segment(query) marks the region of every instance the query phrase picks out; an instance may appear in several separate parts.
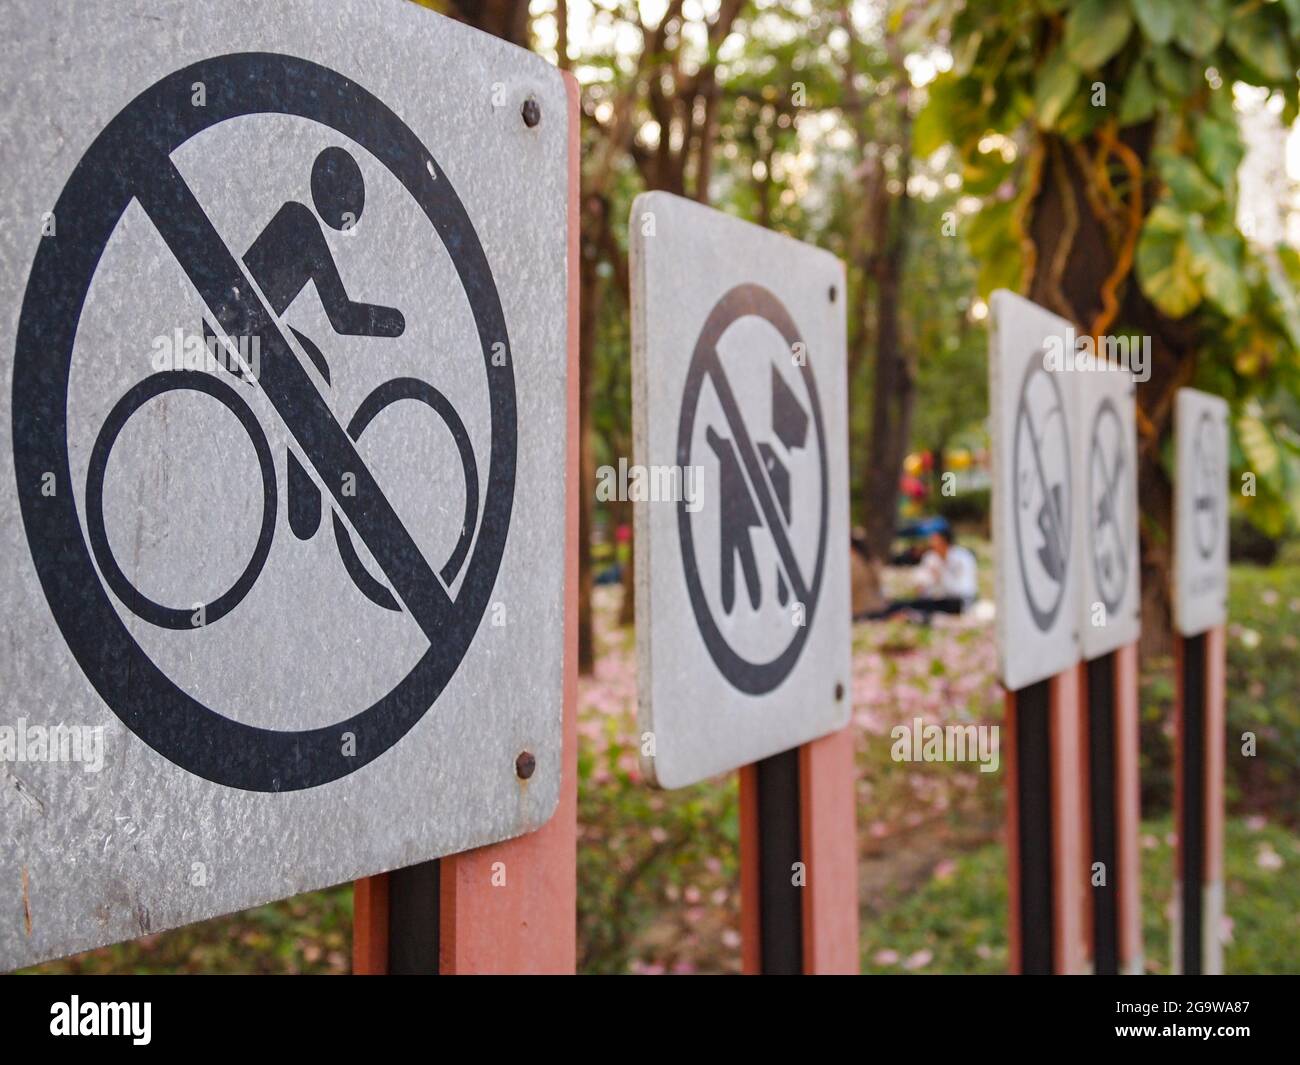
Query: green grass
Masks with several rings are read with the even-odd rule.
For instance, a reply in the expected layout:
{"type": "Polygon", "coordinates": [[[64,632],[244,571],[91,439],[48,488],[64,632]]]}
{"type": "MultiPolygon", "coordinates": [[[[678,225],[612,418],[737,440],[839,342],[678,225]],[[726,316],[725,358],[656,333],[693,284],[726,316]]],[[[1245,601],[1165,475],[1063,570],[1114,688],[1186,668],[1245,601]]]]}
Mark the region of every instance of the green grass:
{"type": "MultiPolygon", "coordinates": [[[[1007,911],[1005,850],[994,843],[959,858],[946,876],[932,878],[901,904],[876,917],[864,917],[862,936],[864,973],[900,973],[910,971],[925,972],[996,973],[1005,971],[1007,960],[1006,918],[1007,911]]],[[[1226,911],[1230,924],[1224,969],[1229,973],[1300,973],[1300,837],[1283,826],[1235,819],[1228,821],[1225,857],[1226,911]]],[[[1168,972],[1170,956],[1169,906],[1172,892],[1173,850],[1169,843],[1170,821],[1144,821],[1141,857],[1144,950],[1148,972],[1168,972]]]]}

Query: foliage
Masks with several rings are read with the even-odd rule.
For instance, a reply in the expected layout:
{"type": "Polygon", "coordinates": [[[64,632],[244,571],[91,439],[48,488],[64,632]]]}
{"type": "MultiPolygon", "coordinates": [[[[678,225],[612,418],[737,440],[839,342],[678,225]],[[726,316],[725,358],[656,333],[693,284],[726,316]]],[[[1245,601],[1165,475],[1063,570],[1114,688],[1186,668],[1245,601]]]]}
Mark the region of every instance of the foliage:
{"type": "Polygon", "coordinates": [[[258,974],[343,974],[351,969],[352,891],[348,884],[173,930],[154,934],[41,965],[26,971],[53,974],[155,973],[258,974]]]}
{"type": "MultiPolygon", "coordinates": [[[[921,154],[950,144],[959,158],[967,191],[983,199],[968,239],[980,262],[980,287],[1022,289],[1037,260],[1059,249],[1035,248],[1026,233],[1047,156],[1073,157],[1092,216],[1103,228],[1116,264],[1101,286],[1102,310],[1086,327],[1097,333],[1116,319],[1118,294],[1131,275],[1159,314],[1188,325],[1197,369],[1188,379],[1234,402],[1238,466],[1258,474],[1258,493],[1240,500],[1254,522],[1275,533],[1293,522],[1300,511],[1300,462],[1294,403],[1300,392],[1300,275],[1293,250],[1257,246],[1241,230],[1236,174],[1245,149],[1232,102],[1240,84],[1280,94],[1282,122],[1289,125],[1298,116],[1297,69],[1300,64],[1300,3],[1251,0],[1053,0],[950,3],[935,5],[917,33],[951,30],[953,67],[935,81],[915,135],[921,154]]],[[[1115,332],[1134,331],[1121,320],[1115,332]]]]}
{"type": "Polygon", "coordinates": [[[598,643],[602,651],[593,677],[584,681],[580,697],[578,913],[581,970],[587,972],[694,972],[706,958],[711,965],[728,956],[734,969],[738,944],[738,802],[734,775],[671,792],[655,791],[641,777],[635,715],[636,685],[634,654],[627,635],[614,624],[618,603],[612,589],[600,589],[595,602],[598,643]]]}

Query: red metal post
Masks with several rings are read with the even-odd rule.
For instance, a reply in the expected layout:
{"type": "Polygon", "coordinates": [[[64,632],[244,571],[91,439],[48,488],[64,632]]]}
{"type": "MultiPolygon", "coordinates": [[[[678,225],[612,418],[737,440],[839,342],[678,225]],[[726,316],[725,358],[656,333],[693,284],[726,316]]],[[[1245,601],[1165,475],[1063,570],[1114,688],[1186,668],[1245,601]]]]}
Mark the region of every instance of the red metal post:
{"type": "Polygon", "coordinates": [[[1175,708],[1175,799],[1177,843],[1173,943],[1174,972],[1213,975],[1223,973],[1222,924],[1224,913],[1223,855],[1224,845],[1224,780],[1226,764],[1226,630],[1221,624],[1196,637],[1175,636],[1176,703],[1175,708]]]}
{"type": "Polygon", "coordinates": [[[1114,715],[1116,803],[1117,909],[1120,973],[1140,976],[1144,968],[1140,890],[1140,796],[1138,662],[1138,644],[1132,643],[1115,650],[1115,696],[1114,715]]]}
{"type": "Polygon", "coordinates": [[[1007,823],[1010,971],[1070,974],[1087,971],[1086,894],[1088,887],[1084,763],[1080,753],[1083,731],[1078,670],[1073,667],[1042,682],[1006,695],[1003,754],[1007,778],[1007,823]]]}
{"type": "MultiPolygon", "coordinates": [[[[852,730],[848,728],[798,747],[799,787],[799,854],[804,876],[801,901],[802,972],[809,975],[859,973],[858,890],[854,744],[852,730]]],[[[755,975],[763,972],[762,889],[760,866],[759,773],[756,765],[740,769],[742,967],[746,974],[755,975]]]]}

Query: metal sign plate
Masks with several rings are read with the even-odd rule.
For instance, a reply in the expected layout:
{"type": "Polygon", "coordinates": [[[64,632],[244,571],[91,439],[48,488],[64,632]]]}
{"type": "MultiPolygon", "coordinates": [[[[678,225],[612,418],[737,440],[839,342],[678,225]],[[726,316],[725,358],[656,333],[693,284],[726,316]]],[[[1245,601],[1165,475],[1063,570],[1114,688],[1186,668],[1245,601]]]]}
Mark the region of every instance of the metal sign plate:
{"type": "Polygon", "coordinates": [[[1080,568],[1079,625],[1082,656],[1091,660],[1136,640],[1140,632],[1140,575],[1136,449],[1136,388],[1131,372],[1117,369],[1077,370],[1067,375],[1076,405],[1074,456],[1074,482],[1078,489],[1080,505],[1076,509],[1077,564],[1080,568]]]}
{"type": "Polygon", "coordinates": [[[0,129],[7,185],[0,245],[2,494],[0,796],[5,824],[0,965],[17,966],[519,835],[544,823],[558,802],[561,746],[565,504],[567,109],[563,77],[538,58],[399,0],[87,4],[23,0],[6,6],[0,56],[8,75],[0,129]],[[514,770],[524,749],[537,761],[526,785],[514,770]],[[531,97],[542,120],[530,126],[521,115],[531,97]]]}
{"type": "Polygon", "coordinates": [[[1177,392],[1175,410],[1175,462],[1174,619],[1177,632],[1188,637],[1225,623],[1227,615],[1228,520],[1228,405],[1224,399],[1185,387],[1177,392]]]}
{"type": "Polygon", "coordinates": [[[1045,359],[1050,338],[1063,345],[1069,335],[1069,322],[1008,291],[996,291],[991,298],[990,363],[991,430],[993,465],[993,523],[997,591],[997,631],[1001,679],[1013,691],[1058,673],[1078,661],[1078,565],[1074,510],[1078,491],[1072,457],[1074,404],[1068,393],[1071,375],[1046,368],[1045,359]]]}
{"type": "Polygon", "coordinates": [[[843,726],[848,720],[850,623],[848,566],[847,405],[843,266],[830,254],[678,197],[655,192],[637,198],[631,217],[635,466],[647,476],[698,488],[675,499],[653,498],[636,506],[637,621],[643,766],[662,787],[682,786],[797,746],[843,726]]]}

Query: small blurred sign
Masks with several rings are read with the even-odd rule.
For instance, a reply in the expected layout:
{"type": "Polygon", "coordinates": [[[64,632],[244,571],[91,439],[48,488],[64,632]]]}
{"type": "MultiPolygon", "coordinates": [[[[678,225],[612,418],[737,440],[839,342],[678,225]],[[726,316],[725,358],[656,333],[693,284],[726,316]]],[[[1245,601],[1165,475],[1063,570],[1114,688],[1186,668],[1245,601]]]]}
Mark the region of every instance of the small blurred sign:
{"type": "Polygon", "coordinates": [[[1227,616],[1228,520],[1228,405],[1224,399],[1185,387],[1177,392],[1175,411],[1176,474],[1174,484],[1174,605],[1175,627],[1181,635],[1192,636],[1224,623],[1227,616]]]}

